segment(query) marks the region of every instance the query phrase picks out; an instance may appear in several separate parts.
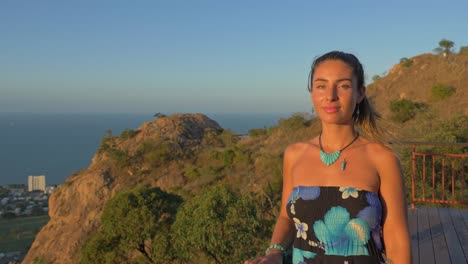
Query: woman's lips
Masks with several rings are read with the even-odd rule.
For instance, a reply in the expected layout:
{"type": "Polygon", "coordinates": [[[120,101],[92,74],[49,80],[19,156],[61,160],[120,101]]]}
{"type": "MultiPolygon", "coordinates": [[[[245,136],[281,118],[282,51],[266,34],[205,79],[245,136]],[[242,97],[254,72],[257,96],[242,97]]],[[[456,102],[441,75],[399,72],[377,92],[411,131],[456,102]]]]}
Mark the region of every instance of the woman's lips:
{"type": "Polygon", "coordinates": [[[340,107],[323,107],[323,110],[327,113],[334,113],[338,112],[339,108],[340,107]]]}

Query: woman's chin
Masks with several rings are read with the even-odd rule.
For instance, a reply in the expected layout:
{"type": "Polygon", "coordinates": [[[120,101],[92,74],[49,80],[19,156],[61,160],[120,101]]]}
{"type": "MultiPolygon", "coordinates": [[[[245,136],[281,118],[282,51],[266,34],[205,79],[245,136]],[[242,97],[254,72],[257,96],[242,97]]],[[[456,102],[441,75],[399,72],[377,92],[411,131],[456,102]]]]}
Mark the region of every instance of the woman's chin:
{"type": "Polygon", "coordinates": [[[324,116],[320,116],[320,118],[323,124],[338,125],[351,125],[353,124],[353,120],[350,118],[345,118],[338,116],[333,116],[328,115],[324,116]]]}

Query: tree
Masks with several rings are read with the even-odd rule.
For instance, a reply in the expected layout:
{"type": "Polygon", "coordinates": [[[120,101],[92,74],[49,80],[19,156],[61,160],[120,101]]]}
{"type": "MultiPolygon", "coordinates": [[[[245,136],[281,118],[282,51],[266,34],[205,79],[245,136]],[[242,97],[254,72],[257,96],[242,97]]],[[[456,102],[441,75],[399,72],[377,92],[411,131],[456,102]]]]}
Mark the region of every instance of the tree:
{"type": "Polygon", "coordinates": [[[6,212],[1,216],[6,219],[11,219],[16,218],[16,214],[12,212],[8,211],[9,212],[6,212]]]}
{"type": "Polygon", "coordinates": [[[112,136],[112,130],[111,129],[107,129],[105,132],[106,138],[112,138],[113,134],[112,136]]]}
{"type": "Polygon", "coordinates": [[[4,188],[1,186],[0,187],[0,198],[7,197],[10,191],[8,190],[10,189],[4,188]]]}
{"type": "Polygon", "coordinates": [[[138,131],[135,131],[128,128],[126,128],[121,132],[120,137],[125,140],[132,138],[138,134],[138,131]]]}
{"type": "Polygon", "coordinates": [[[446,39],[443,39],[439,41],[439,47],[435,48],[434,51],[440,54],[443,53],[448,54],[452,52],[452,49],[454,45],[454,42],[446,39]]]}
{"type": "Polygon", "coordinates": [[[90,240],[84,247],[82,251],[82,258],[81,263],[119,263],[128,262],[129,255],[136,251],[141,253],[141,261],[149,263],[162,263],[172,256],[170,253],[170,244],[165,242],[172,241],[165,236],[169,235],[167,231],[172,223],[178,208],[182,201],[181,197],[163,191],[157,187],[152,188],[136,187],[135,189],[125,192],[119,193],[106,204],[102,217],[102,226],[100,231],[94,236],[90,240]],[[155,251],[152,243],[157,243],[159,251],[155,251]]]}
{"type": "Polygon", "coordinates": [[[158,118],[162,118],[167,117],[167,115],[160,112],[158,112],[154,114],[153,117],[158,118]]]}
{"type": "Polygon", "coordinates": [[[239,194],[222,185],[216,185],[185,203],[179,210],[172,228],[175,239],[174,243],[182,259],[194,263],[202,263],[214,261],[216,263],[241,263],[248,256],[252,257],[261,252],[270,235],[269,228],[273,223],[261,217],[256,205],[256,201],[248,196],[239,194]]]}
{"type": "Polygon", "coordinates": [[[412,66],[413,62],[414,61],[405,57],[400,59],[400,64],[405,67],[409,67],[412,66]]]}
{"type": "MultiPolygon", "coordinates": [[[[462,143],[468,141],[468,134],[465,132],[468,131],[468,116],[461,114],[455,114],[453,117],[447,120],[443,120],[438,123],[434,130],[433,130],[425,136],[424,140],[435,142],[445,142],[462,143]]],[[[460,149],[451,153],[458,153],[456,152],[464,153],[468,152],[467,146],[455,146],[460,149]]]]}
{"type": "Polygon", "coordinates": [[[126,263],[125,249],[121,245],[119,237],[110,235],[103,232],[98,232],[86,243],[81,252],[81,259],[80,263],[102,263],[106,264],[121,263],[126,263]]]}

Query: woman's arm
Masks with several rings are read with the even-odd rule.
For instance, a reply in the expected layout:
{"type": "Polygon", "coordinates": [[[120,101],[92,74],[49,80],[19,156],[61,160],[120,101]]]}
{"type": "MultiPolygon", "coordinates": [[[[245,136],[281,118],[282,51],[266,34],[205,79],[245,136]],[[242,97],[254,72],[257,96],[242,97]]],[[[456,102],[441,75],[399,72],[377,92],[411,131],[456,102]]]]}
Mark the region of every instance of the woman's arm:
{"type": "Polygon", "coordinates": [[[377,168],[380,178],[380,193],[382,197],[384,210],[383,235],[387,258],[390,263],[403,263],[401,264],[411,263],[411,247],[407,216],[407,207],[405,193],[404,178],[399,160],[394,153],[382,147],[378,152],[377,159],[377,168]]]}

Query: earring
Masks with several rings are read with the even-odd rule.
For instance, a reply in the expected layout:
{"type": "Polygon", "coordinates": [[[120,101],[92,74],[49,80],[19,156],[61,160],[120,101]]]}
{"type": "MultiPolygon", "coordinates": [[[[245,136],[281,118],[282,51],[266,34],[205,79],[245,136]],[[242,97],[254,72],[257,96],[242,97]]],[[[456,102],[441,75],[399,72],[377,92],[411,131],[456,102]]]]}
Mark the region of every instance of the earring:
{"type": "Polygon", "coordinates": [[[360,104],[358,104],[360,103],[356,104],[355,112],[355,116],[356,118],[359,117],[360,112],[359,108],[360,104]]]}

